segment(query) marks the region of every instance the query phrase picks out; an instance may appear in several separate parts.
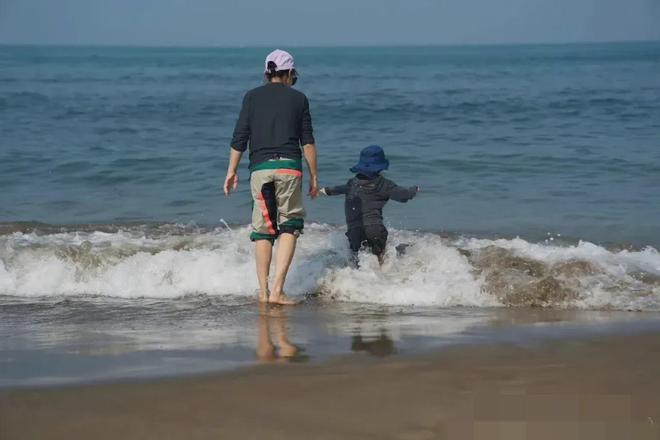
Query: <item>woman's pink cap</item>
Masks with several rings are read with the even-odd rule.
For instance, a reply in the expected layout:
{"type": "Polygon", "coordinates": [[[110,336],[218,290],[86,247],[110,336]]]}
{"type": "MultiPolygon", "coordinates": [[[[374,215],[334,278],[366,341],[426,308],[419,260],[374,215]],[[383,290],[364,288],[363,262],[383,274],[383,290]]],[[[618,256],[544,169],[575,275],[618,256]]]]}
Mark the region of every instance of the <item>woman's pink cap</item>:
{"type": "Polygon", "coordinates": [[[289,70],[294,69],[294,61],[293,56],[289,53],[280,49],[276,49],[267,56],[265,62],[265,73],[269,72],[268,71],[268,63],[272,61],[276,66],[276,71],[289,70]]]}

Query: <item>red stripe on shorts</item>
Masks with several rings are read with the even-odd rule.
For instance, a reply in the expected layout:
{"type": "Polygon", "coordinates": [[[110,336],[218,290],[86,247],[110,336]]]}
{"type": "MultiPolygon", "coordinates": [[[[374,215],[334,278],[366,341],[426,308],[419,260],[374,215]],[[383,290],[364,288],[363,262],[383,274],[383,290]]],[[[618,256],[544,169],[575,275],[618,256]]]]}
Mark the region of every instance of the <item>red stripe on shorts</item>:
{"type": "Polygon", "coordinates": [[[302,177],[302,172],[297,170],[287,169],[279,169],[275,171],[275,174],[283,174],[292,175],[298,177],[302,177]]]}
{"type": "Polygon", "coordinates": [[[263,196],[261,192],[256,196],[260,204],[261,209],[264,220],[269,233],[275,235],[278,233],[274,230],[272,219],[271,219],[263,196]]]}

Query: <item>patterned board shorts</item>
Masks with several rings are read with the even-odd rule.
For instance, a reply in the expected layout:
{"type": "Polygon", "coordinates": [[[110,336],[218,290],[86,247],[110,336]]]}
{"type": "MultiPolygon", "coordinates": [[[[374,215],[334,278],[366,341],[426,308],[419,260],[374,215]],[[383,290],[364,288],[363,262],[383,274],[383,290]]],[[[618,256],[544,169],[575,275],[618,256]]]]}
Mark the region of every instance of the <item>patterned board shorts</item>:
{"type": "Polygon", "coordinates": [[[252,230],[250,237],[252,241],[267,239],[273,241],[282,233],[300,234],[304,226],[304,215],[302,185],[302,167],[300,162],[286,159],[268,161],[258,165],[252,170],[250,186],[253,199],[252,230]]]}

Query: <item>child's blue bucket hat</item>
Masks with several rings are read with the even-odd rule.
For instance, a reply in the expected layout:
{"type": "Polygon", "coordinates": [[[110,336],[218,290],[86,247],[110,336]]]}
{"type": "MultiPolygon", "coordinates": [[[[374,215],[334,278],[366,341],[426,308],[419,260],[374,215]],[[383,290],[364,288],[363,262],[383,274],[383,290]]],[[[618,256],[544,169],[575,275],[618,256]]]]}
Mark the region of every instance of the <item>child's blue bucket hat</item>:
{"type": "Polygon", "coordinates": [[[349,170],[354,173],[373,174],[378,173],[389,168],[389,161],[386,157],[383,149],[377,145],[372,145],[365,148],[361,151],[359,162],[349,170]]]}

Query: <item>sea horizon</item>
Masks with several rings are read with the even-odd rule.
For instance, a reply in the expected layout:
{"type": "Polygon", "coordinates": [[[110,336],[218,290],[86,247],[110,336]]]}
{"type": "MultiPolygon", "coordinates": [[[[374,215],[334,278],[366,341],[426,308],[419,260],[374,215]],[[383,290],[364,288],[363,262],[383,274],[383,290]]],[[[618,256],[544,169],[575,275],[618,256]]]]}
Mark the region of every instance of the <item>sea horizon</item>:
{"type": "Polygon", "coordinates": [[[656,44],[660,43],[660,39],[631,39],[625,40],[546,41],[526,42],[458,42],[436,43],[412,43],[408,44],[386,43],[331,44],[316,44],[308,45],[302,44],[270,43],[243,45],[231,44],[227,45],[217,44],[155,44],[97,43],[33,42],[0,42],[0,47],[45,47],[78,48],[157,49],[271,49],[275,47],[285,47],[293,49],[345,49],[394,48],[432,48],[455,47],[467,47],[486,48],[490,47],[547,46],[582,46],[603,45],[656,44]]]}

